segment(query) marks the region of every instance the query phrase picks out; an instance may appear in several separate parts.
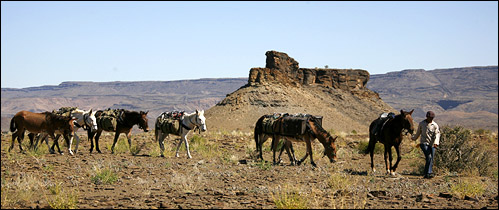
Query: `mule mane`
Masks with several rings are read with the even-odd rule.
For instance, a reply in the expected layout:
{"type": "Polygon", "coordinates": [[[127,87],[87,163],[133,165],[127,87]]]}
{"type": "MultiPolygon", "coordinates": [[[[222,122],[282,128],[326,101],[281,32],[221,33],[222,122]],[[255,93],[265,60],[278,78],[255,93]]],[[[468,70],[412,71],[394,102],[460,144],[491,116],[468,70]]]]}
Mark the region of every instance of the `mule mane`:
{"type": "Polygon", "coordinates": [[[314,123],[314,127],[317,129],[318,133],[324,137],[324,138],[328,138],[330,136],[332,137],[329,132],[328,132],[319,124],[318,119],[314,117],[310,117],[309,119],[314,123]]]}

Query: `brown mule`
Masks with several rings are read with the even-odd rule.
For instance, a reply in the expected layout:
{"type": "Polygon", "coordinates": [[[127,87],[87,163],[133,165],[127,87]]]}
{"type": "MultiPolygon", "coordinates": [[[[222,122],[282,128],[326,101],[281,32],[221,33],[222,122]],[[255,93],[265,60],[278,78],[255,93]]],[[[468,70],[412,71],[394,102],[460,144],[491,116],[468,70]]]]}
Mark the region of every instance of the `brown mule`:
{"type": "MultiPolygon", "coordinates": [[[[24,138],[24,132],[27,130],[32,133],[47,133],[52,139],[56,139],[54,134],[57,130],[62,133],[66,141],[69,145],[70,138],[73,139],[74,127],[74,122],[75,118],[59,116],[52,113],[51,112],[35,113],[27,111],[19,111],[11,120],[10,127],[10,131],[13,132],[12,137],[12,141],[8,151],[10,152],[14,145],[16,137],[18,140],[20,151],[23,152],[22,148],[21,143],[24,138]]],[[[57,142],[56,143],[59,153],[62,153],[57,142]]],[[[54,153],[53,149],[51,149],[50,153],[54,153]]]]}
{"type": "Polygon", "coordinates": [[[369,144],[364,153],[370,153],[371,161],[371,166],[372,172],[376,172],[373,161],[375,144],[379,141],[379,142],[384,144],[384,157],[387,174],[392,174],[390,175],[395,176],[395,172],[399,163],[401,159],[400,150],[400,145],[403,139],[403,130],[406,129],[412,134],[414,131],[414,127],[413,123],[412,114],[414,110],[408,112],[401,110],[400,114],[396,115],[393,119],[388,120],[378,133],[376,136],[373,131],[376,125],[378,119],[374,120],[370,125],[369,130],[370,139],[369,137],[369,144]],[[394,146],[397,153],[397,160],[392,167],[392,154],[391,147],[394,146]],[[390,159],[388,164],[387,157],[390,159]]]}

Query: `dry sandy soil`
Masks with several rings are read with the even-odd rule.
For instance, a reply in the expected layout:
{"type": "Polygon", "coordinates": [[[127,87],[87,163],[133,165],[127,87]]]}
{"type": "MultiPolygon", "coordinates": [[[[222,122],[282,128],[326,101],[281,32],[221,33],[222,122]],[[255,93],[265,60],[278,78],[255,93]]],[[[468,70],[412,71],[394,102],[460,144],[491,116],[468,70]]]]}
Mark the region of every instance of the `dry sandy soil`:
{"type": "MultiPolygon", "coordinates": [[[[134,157],[128,150],[125,138],[121,136],[115,154],[111,154],[112,133],[104,134],[100,141],[102,154],[89,152],[90,144],[85,135],[80,134],[82,141],[75,156],[48,153],[46,145],[41,145],[37,152],[20,153],[16,142],[14,149],[9,153],[11,134],[1,134],[1,156],[2,208],[48,208],[55,207],[92,208],[268,208],[428,208],[498,208],[497,178],[441,173],[431,180],[421,178],[420,171],[423,161],[420,149],[415,147],[415,142],[404,139],[402,160],[396,178],[384,174],[383,154],[375,154],[376,173],[371,173],[369,167],[369,156],[358,153],[357,144],[367,140],[367,135],[341,134],[337,143],[339,162],[331,163],[321,155],[323,148],[317,139],[313,145],[315,161],[319,167],[313,169],[308,158],[301,166],[290,166],[286,153],[282,156],[283,162],[274,166],[269,162],[260,162],[255,159],[255,145],[252,133],[211,131],[196,135],[196,139],[190,142],[193,159],[187,159],[184,145],[179,157],[175,157],[175,141],[166,139],[166,158],[159,157],[159,149],[154,139],[154,133],[134,133],[133,138],[134,157]],[[484,188],[481,196],[462,197],[450,190],[459,183],[477,183],[484,188]],[[94,178],[107,170],[117,179],[113,182],[94,178]]],[[[264,158],[268,161],[272,160],[268,140],[264,146],[264,158]]],[[[294,143],[297,157],[304,155],[305,146],[294,143]]],[[[24,146],[28,145],[28,138],[24,138],[24,146]]]]}

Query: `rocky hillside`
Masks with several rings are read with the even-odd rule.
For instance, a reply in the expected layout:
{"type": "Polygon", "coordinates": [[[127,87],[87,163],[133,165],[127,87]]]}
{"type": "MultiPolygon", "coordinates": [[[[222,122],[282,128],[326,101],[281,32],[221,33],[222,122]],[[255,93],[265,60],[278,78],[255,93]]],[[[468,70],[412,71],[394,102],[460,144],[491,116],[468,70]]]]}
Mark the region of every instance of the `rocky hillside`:
{"type": "Polygon", "coordinates": [[[1,88],[1,95],[2,131],[8,130],[10,119],[17,111],[25,110],[36,112],[50,111],[65,106],[76,106],[84,110],[92,109],[123,108],[138,111],[149,111],[149,122],[150,126],[154,125],[154,120],[162,111],[177,110],[193,111],[196,109],[208,109],[224,98],[226,94],[237,89],[247,82],[247,78],[226,78],[222,79],[201,79],[195,80],[161,81],[123,82],[64,82],[57,86],[44,86],[18,89],[12,88],[1,88]]]}
{"type": "Polygon", "coordinates": [[[415,109],[414,119],[418,121],[423,119],[426,111],[431,110],[435,112],[437,116],[436,120],[439,124],[458,125],[476,129],[482,128],[497,131],[498,129],[498,66],[486,66],[484,67],[471,67],[461,68],[439,69],[427,71],[423,70],[406,70],[376,75],[372,75],[367,87],[377,92],[382,99],[396,109],[415,109]]]}
{"type": "Polygon", "coordinates": [[[364,70],[326,69],[299,68],[299,63],[285,53],[274,51],[267,51],[266,68],[252,68],[249,74],[248,83],[233,93],[228,94],[226,98],[205,113],[209,122],[208,129],[232,131],[233,130],[252,131],[258,118],[264,114],[281,113],[305,113],[323,116],[323,124],[325,128],[349,133],[353,131],[367,133],[370,122],[383,112],[395,110],[379,98],[378,94],[370,90],[365,86],[369,79],[369,73],[364,70]]]}

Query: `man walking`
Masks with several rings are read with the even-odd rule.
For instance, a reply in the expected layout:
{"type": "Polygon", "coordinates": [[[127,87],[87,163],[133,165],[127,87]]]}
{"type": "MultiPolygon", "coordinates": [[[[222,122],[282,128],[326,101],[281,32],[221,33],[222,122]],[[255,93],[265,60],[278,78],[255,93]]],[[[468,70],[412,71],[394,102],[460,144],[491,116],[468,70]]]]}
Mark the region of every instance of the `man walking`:
{"type": "Polygon", "coordinates": [[[434,177],[432,169],[435,150],[439,144],[440,135],[440,131],[439,127],[435,121],[433,121],[434,117],[435,117],[435,113],[429,110],[426,114],[426,119],[420,122],[417,130],[416,134],[412,136],[412,140],[416,140],[417,138],[421,136],[420,141],[420,146],[425,156],[425,161],[424,178],[430,179],[434,177]]]}

